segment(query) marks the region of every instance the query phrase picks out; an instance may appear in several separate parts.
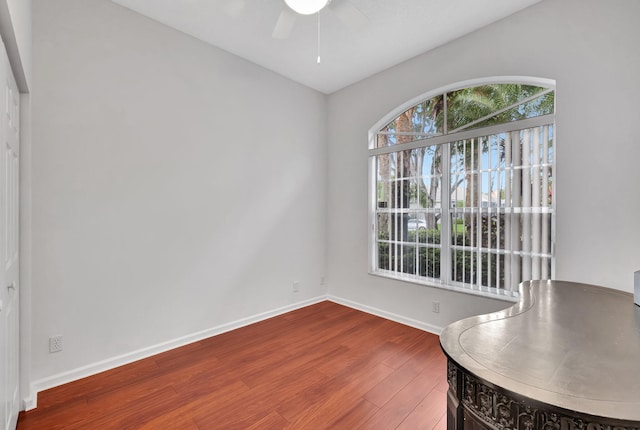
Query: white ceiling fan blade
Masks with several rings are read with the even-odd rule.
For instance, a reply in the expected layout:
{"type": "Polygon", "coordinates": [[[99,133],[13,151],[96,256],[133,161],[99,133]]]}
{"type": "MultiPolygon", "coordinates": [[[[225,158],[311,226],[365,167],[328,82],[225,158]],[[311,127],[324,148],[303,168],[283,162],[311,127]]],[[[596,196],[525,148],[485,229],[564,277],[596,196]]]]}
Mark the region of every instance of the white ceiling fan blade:
{"type": "Polygon", "coordinates": [[[229,16],[234,18],[240,16],[244,12],[246,5],[245,0],[228,0],[225,6],[225,11],[229,16]]]}
{"type": "Polygon", "coordinates": [[[368,18],[348,0],[336,0],[330,3],[330,8],[338,17],[342,21],[353,31],[358,32],[365,30],[369,26],[370,22],[368,18]]]}
{"type": "Polygon", "coordinates": [[[298,16],[286,6],[282,11],[274,28],[272,35],[273,38],[280,39],[284,39],[288,38],[292,30],[298,16]]]}

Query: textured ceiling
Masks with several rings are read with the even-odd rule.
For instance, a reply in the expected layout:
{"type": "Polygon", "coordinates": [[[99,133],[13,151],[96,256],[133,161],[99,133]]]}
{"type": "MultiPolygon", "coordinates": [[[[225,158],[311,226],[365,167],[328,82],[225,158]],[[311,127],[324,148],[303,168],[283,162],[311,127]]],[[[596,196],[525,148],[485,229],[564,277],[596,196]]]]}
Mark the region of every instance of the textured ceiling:
{"type": "Polygon", "coordinates": [[[334,0],[332,5],[320,12],[320,45],[321,63],[317,65],[318,33],[318,15],[298,16],[289,37],[283,40],[272,38],[273,29],[285,5],[284,0],[111,0],[116,3],[248,60],[307,86],[328,94],[500,19],[536,3],[541,0],[334,0]],[[367,26],[357,30],[346,25],[333,10],[345,1],[349,2],[370,20],[367,26]]]}

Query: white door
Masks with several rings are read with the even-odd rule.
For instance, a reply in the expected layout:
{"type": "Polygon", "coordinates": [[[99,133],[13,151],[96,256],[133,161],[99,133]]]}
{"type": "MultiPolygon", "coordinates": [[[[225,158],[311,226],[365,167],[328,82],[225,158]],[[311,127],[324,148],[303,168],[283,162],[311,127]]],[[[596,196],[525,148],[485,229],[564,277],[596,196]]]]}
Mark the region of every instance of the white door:
{"type": "Polygon", "coordinates": [[[3,45],[0,54],[0,102],[4,102],[0,109],[0,195],[0,256],[0,303],[0,378],[0,430],[12,430],[16,427],[19,408],[19,297],[19,138],[19,93],[9,65],[3,45]]]}

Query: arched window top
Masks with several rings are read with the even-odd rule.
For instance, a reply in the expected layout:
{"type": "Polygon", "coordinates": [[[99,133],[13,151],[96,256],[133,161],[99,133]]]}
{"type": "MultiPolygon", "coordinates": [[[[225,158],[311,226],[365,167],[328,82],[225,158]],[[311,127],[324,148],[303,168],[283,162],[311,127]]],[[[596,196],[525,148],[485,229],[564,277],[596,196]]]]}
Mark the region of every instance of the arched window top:
{"type": "Polygon", "coordinates": [[[382,127],[375,131],[376,137],[370,144],[371,149],[391,146],[459,132],[553,114],[555,109],[554,89],[552,85],[544,85],[524,83],[512,83],[493,82],[472,86],[463,86],[444,91],[434,96],[430,96],[412,105],[390,121],[386,121],[382,127]]]}

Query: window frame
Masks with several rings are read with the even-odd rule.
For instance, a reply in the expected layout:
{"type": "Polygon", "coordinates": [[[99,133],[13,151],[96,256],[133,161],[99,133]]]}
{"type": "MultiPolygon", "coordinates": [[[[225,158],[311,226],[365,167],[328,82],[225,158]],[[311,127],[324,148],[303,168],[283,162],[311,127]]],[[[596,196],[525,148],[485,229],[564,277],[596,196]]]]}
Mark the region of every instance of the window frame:
{"type": "MultiPolygon", "coordinates": [[[[424,93],[405,102],[391,111],[372,126],[368,132],[368,273],[375,276],[422,285],[510,301],[517,301],[519,296],[516,288],[511,290],[474,286],[472,288],[448,283],[445,280],[437,281],[422,276],[378,269],[377,253],[378,239],[376,235],[377,195],[377,163],[378,155],[437,145],[446,145],[442,157],[450,158],[450,144],[461,140],[492,135],[509,131],[526,129],[548,124],[553,127],[554,150],[552,160],[553,181],[551,185],[551,250],[551,279],[555,278],[555,262],[556,218],[555,214],[556,202],[556,166],[557,160],[556,145],[557,135],[556,120],[557,110],[554,106],[554,113],[485,127],[468,129],[473,124],[468,124],[447,135],[446,128],[443,135],[417,139],[413,141],[388,147],[377,148],[377,137],[382,129],[410,108],[435,97],[461,89],[494,84],[517,84],[538,86],[554,92],[554,105],[557,93],[555,80],[542,78],[522,76],[496,76],[496,77],[472,79],[455,83],[424,93]]],[[[443,210],[441,229],[450,232],[450,210],[445,205],[450,205],[450,193],[442,191],[443,199],[441,203],[443,210]]],[[[442,177],[450,177],[450,162],[443,163],[442,177]]],[[[450,179],[443,183],[443,190],[450,188],[450,179]]],[[[451,262],[445,262],[444,267],[448,271],[451,262]]],[[[450,255],[450,246],[446,252],[450,255]]]]}

